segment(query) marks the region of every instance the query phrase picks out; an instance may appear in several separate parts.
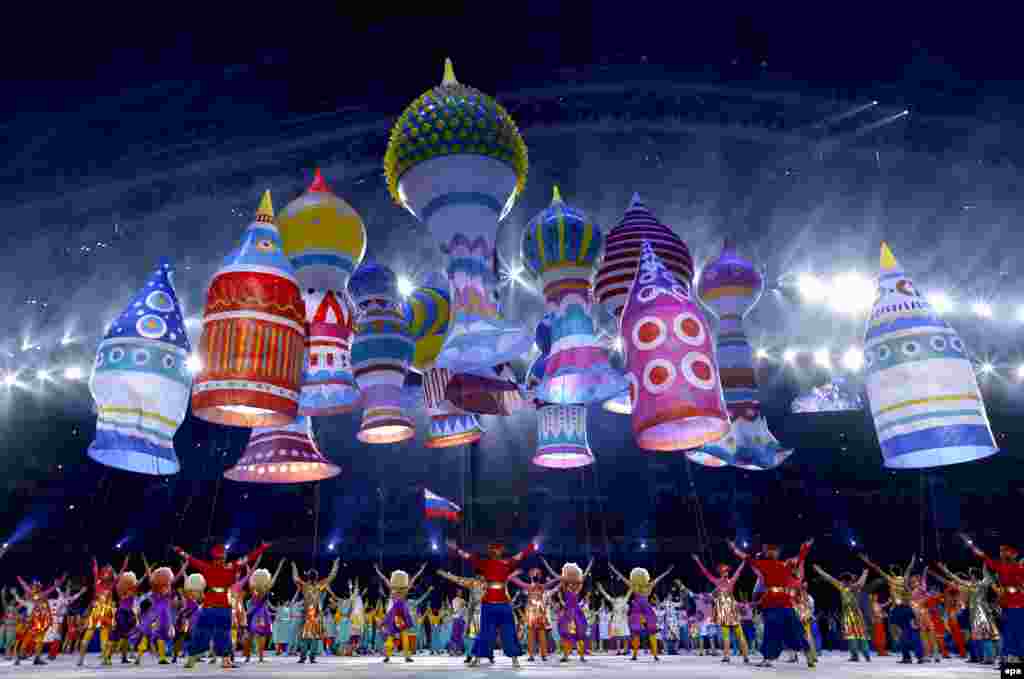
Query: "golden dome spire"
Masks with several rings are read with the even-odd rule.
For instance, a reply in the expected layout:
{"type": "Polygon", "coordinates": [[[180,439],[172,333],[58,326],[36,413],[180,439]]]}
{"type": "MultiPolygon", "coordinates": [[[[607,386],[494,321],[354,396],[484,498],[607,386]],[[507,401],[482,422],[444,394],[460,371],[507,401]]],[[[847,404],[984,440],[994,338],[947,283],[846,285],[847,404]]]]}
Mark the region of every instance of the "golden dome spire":
{"type": "Polygon", "coordinates": [[[263,222],[273,222],[274,218],[274,213],[271,194],[269,189],[263,193],[256,215],[256,221],[263,222]]]}
{"type": "Polygon", "coordinates": [[[553,185],[553,191],[552,204],[563,202],[558,185],[553,185]]]}
{"type": "Polygon", "coordinates": [[[444,65],[444,73],[442,82],[442,86],[451,86],[459,84],[455,76],[452,59],[446,57],[444,65]]]}

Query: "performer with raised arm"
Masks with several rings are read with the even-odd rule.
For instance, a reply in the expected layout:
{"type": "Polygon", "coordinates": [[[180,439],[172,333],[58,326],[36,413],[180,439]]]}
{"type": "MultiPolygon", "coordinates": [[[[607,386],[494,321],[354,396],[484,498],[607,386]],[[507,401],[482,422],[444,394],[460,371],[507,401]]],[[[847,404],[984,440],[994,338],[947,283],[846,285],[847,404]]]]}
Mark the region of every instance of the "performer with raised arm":
{"type": "Polygon", "coordinates": [[[115,616],[114,626],[110,635],[112,651],[120,651],[122,665],[129,662],[127,655],[133,639],[137,634],[139,622],[137,610],[138,606],[137,596],[138,588],[141,583],[133,571],[124,571],[119,575],[116,585],[118,604],[115,616]]]}
{"type": "Polygon", "coordinates": [[[868,638],[864,618],[858,603],[858,595],[862,591],[867,579],[868,569],[864,569],[860,577],[856,578],[850,573],[841,574],[839,579],[834,578],[818,565],[813,565],[814,570],[824,579],[831,584],[839,591],[841,600],[842,631],[850,653],[850,661],[855,662],[859,661],[858,653],[863,656],[865,661],[871,661],[868,649],[868,638]]]}
{"type": "Polygon", "coordinates": [[[731,645],[730,640],[730,632],[734,634],[739,642],[740,650],[745,663],[749,663],[749,648],[741,622],[740,612],[738,604],[734,594],[735,585],[744,569],[745,561],[741,564],[730,577],[730,567],[725,564],[718,564],[719,577],[712,575],[705,567],[698,555],[693,553],[692,557],[705,577],[714,585],[712,618],[714,624],[720,627],[723,649],[723,657],[721,662],[726,663],[730,662],[731,645]]]}
{"type": "Polygon", "coordinates": [[[972,657],[977,656],[979,662],[993,665],[995,656],[995,645],[1000,639],[996,618],[988,599],[988,592],[994,581],[993,575],[985,567],[983,577],[979,579],[958,576],[950,571],[944,563],[938,563],[937,567],[947,580],[937,576],[940,580],[956,586],[961,591],[967,593],[970,619],[970,633],[973,644],[972,657]]]}
{"type": "Polygon", "coordinates": [[[314,663],[324,636],[322,611],[324,595],[337,576],[341,559],[334,559],[330,573],[324,578],[320,579],[315,569],[306,570],[304,577],[300,577],[296,563],[292,561],[292,578],[303,598],[303,620],[298,640],[299,663],[305,663],[308,657],[309,663],[314,663]]]}
{"type": "Polygon", "coordinates": [[[415,587],[416,582],[425,570],[427,564],[425,562],[411,579],[407,571],[399,570],[392,571],[390,578],[386,577],[375,563],[374,568],[384,587],[388,590],[390,597],[390,606],[383,620],[382,628],[386,637],[384,644],[384,663],[389,662],[396,642],[400,644],[406,663],[413,663],[412,655],[415,651],[413,637],[415,621],[407,600],[409,592],[415,587]]]}
{"type": "Polygon", "coordinates": [[[151,568],[147,560],[143,557],[145,576],[150,581],[150,609],[142,616],[137,634],[133,641],[137,646],[136,664],[141,664],[141,659],[148,646],[157,648],[159,664],[168,664],[167,645],[173,643],[175,635],[175,618],[173,608],[175,595],[174,584],[184,576],[188,562],[183,563],[177,574],[173,573],[169,567],[151,568]]]}
{"type": "Polygon", "coordinates": [[[588,576],[593,564],[592,559],[584,572],[576,563],[564,563],[560,576],[542,557],[542,562],[552,577],[558,579],[564,606],[558,620],[559,635],[562,643],[563,655],[560,662],[567,662],[573,646],[577,649],[581,663],[586,661],[586,651],[585,646],[588,635],[588,624],[580,603],[580,597],[585,580],[588,576]]]}
{"type": "Polygon", "coordinates": [[[609,561],[609,567],[613,574],[628,586],[627,597],[631,597],[629,617],[629,625],[632,637],[632,652],[631,661],[637,661],[642,635],[646,632],[654,661],[659,663],[656,614],[650,602],[650,596],[661,580],[670,574],[675,566],[671,566],[652,581],[649,572],[643,568],[632,568],[629,579],[625,578],[609,561]]]}
{"type": "Polygon", "coordinates": [[[85,619],[79,650],[78,666],[84,666],[86,653],[96,629],[100,629],[100,643],[102,664],[110,666],[112,653],[109,637],[114,621],[115,607],[113,593],[117,580],[122,572],[126,571],[130,559],[126,556],[122,569],[116,573],[111,565],[106,565],[100,569],[95,558],[92,559],[93,582],[93,599],[85,619]]]}
{"type": "MultiPolygon", "coordinates": [[[[64,632],[64,625],[70,605],[76,601],[88,590],[83,586],[76,594],[70,594],[59,587],[55,590],[58,596],[47,601],[51,611],[52,622],[44,638],[44,643],[48,649],[48,660],[55,660],[60,652],[62,636],[64,632]]],[[[69,620],[69,636],[71,624],[69,620]]]]}
{"type": "Polygon", "coordinates": [[[200,656],[208,651],[212,640],[216,652],[222,659],[222,667],[227,668],[237,667],[231,659],[231,642],[232,610],[228,595],[229,588],[236,582],[243,567],[257,558],[270,547],[270,543],[264,542],[249,554],[232,562],[226,562],[226,548],[222,543],[211,547],[211,561],[201,560],[187,553],[179,547],[173,547],[175,552],[186,559],[189,565],[197,570],[203,577],[206,583],[203,605],[196,623],[190,633],[189,657],[185,665],[186,669],[194,667],[200,656]]]}
{"type": "MultiPolygon", "coordinates": [[[[487,589],[487,582],[481,577],[466,578],[456,575],[444,570],[437,570],[438,575],[466,590],[468,595],[463,616],[465,620],[465,640],[464,644],[465,660],[467,664],[472,662],[475,641],[479,634],[482,601],[487,589]]],[[[453,632],[453,642],[455,637],[453,632]]]]}
{"type": "Polygon", "coordinates": [[[547,614],[547,601],[551,591],[559,586],[562,582],[561,578],[554,576],[545,582],[541,582],[542,572],[539,568],[533,567],[528,572],[529,581],[524,581],[515,576],[510,576],[508,581],[526,593],[527,600],[525,610],[527,633],[528,661],[534,662],[536,650],[539,642],[541,660],[546,662],[548,653],[548,633],[551,628],[547,614]]]}
{"type": "Polygon", "coordinates": [[[909,581],[917,557],[913,557],[901,576],[895,572],[887,572],[882,569],[864,554],[859,554],[859,558],[871,569],[887,581],[890,592],[890,597],[892,604],[889,615],[890,623],[896,625],[900,630],[900,649],[902,656],[901,663],[908,664],[912,662],[911,657],[912,652],[920,664],[926,662],[924,656],[921,637],[916,626],[914,613],[911,604],[912,598],[909,581]]]}
{"type": "Polygon", "coordinates": [[[611,615],[609,625],[609,637],[612,641],[617,652],[616,655],[623,655],[627,654],[626,644],[629,637],[629,592],[621,596],[614,597],[607,592],[599,581],[596,586],[598,591],[611,606],[611,615]]]}
{"type": "MultiPolygon", "coordinates": [[[[248,611],[248,629],[250,637],[250,642],[255,639],[259,663],[265,662],[264,657],[265,650],[272,633],[273,619],[273,607],[269,602],[269,596],[287,560],[281,559],[273,575],[267,569],[257,568],[251,575],[249,583],[252,594],[248,611]]],[[[246,662],[250,662],[251,652],[251,642],[246,654],[246,662]]]]}
{"type": "MultiPolygon", "coordinates": [[[[810,652],[804,628],[795,610],[794,592],[800,585],[793,573],[793,564],[779,560],[780,548],[775,545],[763,545],[763,558],[753,558],[738,548],[733,541],[728,541],[729,546],[738,558],[748,561],[763,583],[764,591],[760,601],[765,630],[762,651],[764,659],[759,665],[768,667],[780,656],[783,646],[804,651],[807,655],[808,666],[813,668],[816,664],[814,656],[810,652]]],[[[794,564],[800,569],[813,543],[811,539],[803,543],[794,564]]]]}
{"type": "Polygon", "coordinates": [[[514,666],[519,667],[519,657],[522,653],[516,632],[516,624],[510,600],[506,589],[508,578],[518,567],[522,560],[536,552],[536,538],[525,549],[509,558],[503,558],[505,546],[500,542],[492,542],[488,547],[488,556],[483,558],[460,549],[454,541],[449,541],[448,545],[449,549],[463,559],[468,561],[487,583],[481,606],[481,629],[475,645],[471,666],[478,666],[480,657],[492,657],[496,635],[500,632],[504,654],[512,658],[514,666]]]}
{"type": "Polygon", "coordinates": [[[1024,565],[1020,564],[1018,550],[1010,545],[1002,545],[999,549],[999,560],[992,559],[967,536],[961,533],[964,543],[998,579],[1001,590],[999,597],[999,604],[1003,612],[1002,649],[1008,663],[1020,662],[1024,657],[1024,565]]]}
{"type": "Polygon", "coordinates": [[[41,583],[38,579],[28,583],[18,575],[17,580],[22,589],[24,598],[20,603],[30,609],[27,627],[21,646],[17,651],[17,655],[14,665],[20,665],[22,658],[27,656],[22,650],[32,647],[35,653],[34,665],[47,665],[41,658],[45,650],[44,639],[53,621],[52,613],[48,601],[49,595],[63,584],[65,576],[60,577],[44,590],[41,583]]]}

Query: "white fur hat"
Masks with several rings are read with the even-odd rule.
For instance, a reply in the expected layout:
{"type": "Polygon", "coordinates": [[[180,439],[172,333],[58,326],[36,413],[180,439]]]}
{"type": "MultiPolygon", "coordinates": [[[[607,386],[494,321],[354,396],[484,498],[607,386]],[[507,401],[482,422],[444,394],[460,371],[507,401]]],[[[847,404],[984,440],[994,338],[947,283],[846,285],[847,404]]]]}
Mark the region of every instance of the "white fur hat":
{"type": "Polygon", "coordinates": [[[563,578],[578,580],[582,580],[583,576],[583,573],[580,567],[575,562],[568,562],[563,565],[561,574],[563,578]]]}
{"type": "Polygon", "coordinates": [[[408,573],[402,570],[396,570],[391,573],[389,584],[393,588],[408,588],[409,586],[410,577],[408,573]]]}
{"type": "Polygon", "coordinates": [[[207,585],[205,578],[201,573],[194,573],[187,576],[185,583],[185,590],[191,592],[200,592],[204,591],[207,585]]]}
{"type": "Polygon", "coordinates": [[[254,590],[261,591],[269,590],[272,580],[271,574],[267,569],[259,568],[252,573],[249,581],[251,586],[254,590]]]}
{"type": "Polygon", "coordinates": [[[636,567],[631,570],[629,578],[631,584],[644,585],[649,584],[650,580],[650,575],[646,568],[636,567]]]}

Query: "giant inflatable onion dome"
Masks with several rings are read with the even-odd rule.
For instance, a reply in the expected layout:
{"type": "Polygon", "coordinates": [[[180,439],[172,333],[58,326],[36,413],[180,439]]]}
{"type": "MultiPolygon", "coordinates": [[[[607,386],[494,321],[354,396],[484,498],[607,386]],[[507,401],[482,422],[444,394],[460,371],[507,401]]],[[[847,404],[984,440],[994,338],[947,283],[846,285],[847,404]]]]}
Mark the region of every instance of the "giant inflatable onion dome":
{"type": "Polygon", "coordinates": [[[525,185],[528,169],[527,148],[513,120],[506,110],[491,97],[456,80],[451,60],[446,58],[443,82],[422,95],[406,108],[393,127],[384,160],[384,165],[389,191],[395,201],[409,208],[399,189],[399,181],[404,173],[418,164],[436,157],[463,154],[487,156],[505,163],[515,170],[517,181],[514,195],[521,193],[525,185]]]}
{"type": "Polygon", "coordinates": [[[350,204],[333,193],[317,168],[313,181],[303,194],[286,205],[277,217],[284,253],[291,261],[301,288],[341,290],[365,256],[367,236],[364,222],[350,204]]]}

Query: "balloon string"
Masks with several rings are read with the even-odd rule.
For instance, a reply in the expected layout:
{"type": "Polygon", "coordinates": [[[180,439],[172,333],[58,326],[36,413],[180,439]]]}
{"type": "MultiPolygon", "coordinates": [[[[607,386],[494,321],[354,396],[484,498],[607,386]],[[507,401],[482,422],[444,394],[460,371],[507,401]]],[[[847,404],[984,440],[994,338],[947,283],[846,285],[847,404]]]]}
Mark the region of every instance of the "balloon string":
{"type": "Polygon", "coordinates": [[[314,488],[315,507],[314,530],[312,552],[312,561],[315,565],[318,556],[319,538],[320,502],[320,482],[317,481],[314,488]]]}

